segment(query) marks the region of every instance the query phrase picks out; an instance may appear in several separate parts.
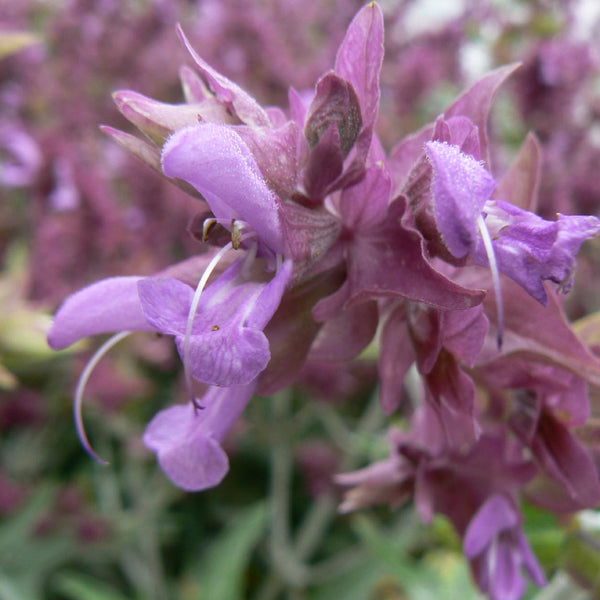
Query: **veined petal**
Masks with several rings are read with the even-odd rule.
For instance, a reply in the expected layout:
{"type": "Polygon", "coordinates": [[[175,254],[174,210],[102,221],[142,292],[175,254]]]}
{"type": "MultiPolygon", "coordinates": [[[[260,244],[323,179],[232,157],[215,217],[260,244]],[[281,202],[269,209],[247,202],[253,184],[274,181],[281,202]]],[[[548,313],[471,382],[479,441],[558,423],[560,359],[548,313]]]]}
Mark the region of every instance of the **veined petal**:
{"type": "MultiPolygon", "coordinates": [[[[592,216],[569,216],[559,215],[558,221],[548,221],[528,211],[519,208],[506,201],[487,202],[483,210],[487,213],[486,223],[493,238],[493,245],[499,270],[521,285],[528,293],[542,304],[547,305],[547,295],[543,285],[543,280],[549,280],[559,285],[559,289],[566,293],[572,287],[576,265],[575,255],[584,241],[600,234],[600,220],[592,216]]],[[[481,244],[473,248],[473,257],[475,262],[482,265],[488,265],[488,259],[481,244]]]]}
{"type": "Polygon", "coordinates": [[[163,333],[175,335],[185,331],[193,295],[193,289],[179,280],[168,277],[150,277],[137,282],[141,306],[147,320],[159,331],[163,333]]]}
{"type": "Polygon", "coordinates": [[[229,470],[229,461],[221,446],[223,438],[242,413],[251,397],[255,386],[251,384],[245,386],[230,388],[211,388],[201,400],[203,410],[198,410],[190,403],[171,407],[158,413],[147,427],[144,437],[144,442],[148,448],[156,452],[161,466],[169,478],[178,486],[188,491],[199,491],[218,485],[229,470]]]}
{"type": "Polygon", "coordinates": [[[144,278],[135,276],[109,278],[95,283],[79,291],[67,298],[56,314],[54,324],[48,335],[49,345],[54,349],[62,349],[87,336],[103,333],[132,330],[141,331],[156,331],[155,327],[147,320],[142,308],[138,294],[138,282],[144,278]]]}
{"type": "MultiPolygon", "coordinates": [[[[207,288],[199,303],[190,341],[190,366],[192,377],[212,385],[226,386],[247,384],[257,377],[266,367],[271,357],[269,343],[263,330],[279,306],[284,291],[291,279],[292,271],[292,261],[286,262],[277,275],[268,284],[244,280],[243,274],[244,258],[237,261],[213,284],[207,288]]],[[[184,337],[180,335],[176,338],[180,353],[184,357],[184,337]]]]}
{"type": "Polygon", "coordinates": [[[216,217],[225,221],[237,219],[247,222],[258,235],[260,240],[274,253],[283,253],[284,248],[277,196],[268,188],[251,151],[239,135],[229,126],[212,123],[203,123],[196,126],[178,130],[168,141],[163,148],[162,163],[164,172],[167,176],[180,178],[194,186],[205,198],[216,217]]]}
{"type": "MultiPolygon", "coordinates": [[[[244,277],[245,256],[235,262],[213,283],[206,288],[200,297],[189,340],[189,370],[194,378],[205,383],[222,386],[242,385],[251,382],[267,365],[271,357],[268,340],[262,331],[279,306],[282,296],[292,277],[293,267],[291,260],[285,262],[277,274],[267,283],[248,280],[244,277]]],[[[139,283],[139,293],[141,305],[148,322],[159,332],[174,335],[182,358],[186,361],[185,340],[188,320],[193,298],[193,291],[191,287],[175,279],[156,277],[147,279],[139,283]]]]}
{"type": "MultiPolygon", "coordinates": [[[[192,336],[190,340],[190,372],[195,379],[212,385],[225,386],[234,386],[246,384],[255,379],[259,373],[265,369],[271,357],[268,340],[262,331],[243,327],[241,320],[229,321],[225,326],[203,335],[192,336]]],[[[183,337],[177,337],[177,344],[181,357],[185,357],[183,337]]],[[[212,327],[221,327],[216,324],[212,327]]]]}

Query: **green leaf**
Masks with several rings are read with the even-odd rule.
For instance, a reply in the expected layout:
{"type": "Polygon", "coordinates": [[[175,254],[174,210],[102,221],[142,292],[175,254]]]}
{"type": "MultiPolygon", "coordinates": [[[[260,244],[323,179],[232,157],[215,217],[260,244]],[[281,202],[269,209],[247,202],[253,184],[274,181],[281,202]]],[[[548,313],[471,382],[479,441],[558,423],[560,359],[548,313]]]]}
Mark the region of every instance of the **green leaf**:
{"type": "Polygon", "coordinates": [[[485,596],[478,591],[473,583],[466,559],[461,553],[450,551],[442,550],[428,553],[417,569],[417,583],[408,590],[411,600],[428,600],[432,598],[442,598],[446,600],[484,600],[485,596]]]}
{"type": "Polygon", "coordinates": [[[567,535],[561,557],[561,565],[573,578],[591,588],[596,588],[598,584],[600,569],[600,537],[591,533],[583,531],[572,531],[567,535]]]}
{"type": "Polygon", "coordinates": [[[47,577],[55,568],[75,555],[76,550],[71,539],[63,535],[35,536],[34,532],[36,527],[48,510],[48,507],[53,505],[56,492],[51,486],[44,486],[23,509],[0,526],[0,556],[2,560],[1,566],[4,574],[22,594],[24,598],[39,598],[47,577]]]}
{"type": "Polygon", "coordinates": [[[264,533],[267,521],[267,513],[266,504],[261,502],[243,511],[232,523],[227,526],[221,534],[207,549],[203,554],[199,568],[200,574],[194,579],[198,580],[200,593],[194,599],[199,598],[210,600],[235,600],[245,597],[244,576],[252,551],[264,533]]]}
{"type": "Polygon", "coordinates": [[[567,574],[559,570],[550,581],[546,587],[532,596],[532,600],[592,600],[593,595],[579,587],[573,580],[569,578],[567,574]]]}
{"type": "Polygon", "coordinates": [[[70,600],[132,600],[121,594],[118,590],[106,583],[90,576],[74,572],[63,572],[55,576],[52,580],[52,589],[70,600]]]}
{"type": "Polygon", "coordinates": [[[24,593],[11,579],[0,573],[0,600],[32,600],[31,596],[24,593]]]}
{"type": "Polygon", "coordinates": [[[372,555],[366,557],[363,561],[349,571],[324,584],[320,585],[310,596],[311,600],[362,600],[373,597],[371,593],[378,583],[386,578],[390,571],[379,559],[377,556],[372,555]]]}

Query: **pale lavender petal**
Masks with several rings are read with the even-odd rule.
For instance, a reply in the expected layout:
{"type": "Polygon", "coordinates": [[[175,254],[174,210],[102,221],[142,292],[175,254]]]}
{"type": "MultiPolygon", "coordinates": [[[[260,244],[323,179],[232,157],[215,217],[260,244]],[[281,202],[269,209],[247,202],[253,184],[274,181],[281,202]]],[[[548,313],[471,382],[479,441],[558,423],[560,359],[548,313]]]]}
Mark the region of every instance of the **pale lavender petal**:
{"type": "MultiPolygon", "coordinates": [[[[575,255],[584,241],[600,234],[600,219],[592,216],[569,216],[559,215],[558,221],[547,221],[529,211],[523,210],[507,202],[498,201],[487,203],[484,208],[487,224],[493,239],[493,245],[499,270],[518,283],[541,304],[547,304],[547,295],[542,281],[549,280],[559,285],[559,290],[565,293],[569,291],[573,284],[576,262],[575,255]]],[[[488,259],[482,243],[472,249],[474,261],[478,264],[487,265],[488,259]]]]}
{"type": "Polygon", "coordinates": [[[148,321],[160,332],[174,335],[185,331],[194,292],[191,287],[173,278],[152,277],[138,281],[138,291],[142,309],[148,321]]]}
{"type": "Polygon", "coordinates": [[[254,157],[247,145],[231,127],[212,123],[203,123],[196,126],[183,129],[175,133],[164,146],[162,161],[164,171],[167,176],[180,178],[194,186],[205,198],[216,217],[225,221],[236,219],[247,222],[269,249],[276,253],[283,253],[284,249],[277,197],[267,186],[254,157]]]}
{"type": "MultiPolygon", "coordinates": [[[[262,331],[246,328],[238,321],[230,321],[227,326],[203,335],[192,336],[190,340],[190,372],[195,379],[212,385],[229,386],[246,384],[255,379],[259,373],[265,369],[271,357],[268,340],[262,331]]],[[[178,337],[176,341],[181,357],[185,360],[184,338],[178,337]]]]}
{"type": "Polygon", "coordinates": [[[464,550],[467,557],[472,558],[481,553],[488,546],[492,543],[493,538],[497,536],[503,531],[511,529],[517,525],[519,520],[519,516],[511,502],[504,496],[497,494],[488,499],[478,511],[472,520],[467,530],[464,541],[464,550]]]}
{"type": "Polygon", "coordinates": [[[479,237],[477,221],[486,202],[490,197],[496,186],[494,179],[481,163],[472,157],[461,152],[458,146],[437,142],[428,142],[425,149],[433,168],[432,192],[435,218],[444,242],[452,254],[458,258],[464,257],[477,244],[479,237]]]}
{"type": "Polygon", "coordinates": [[[91,285],[70,296],[59,309],[55,317],[54,323],[48,335],[49,345],[54,349],[62,349],[87,336],[103,333],[123,331],[156,331],[155,327],[147,320],[142,309],[138,293],[138,282],[144,278],[134,276],[105,279],[91,285]]]}
{"type": "Polygon", "coordinates": [[[190,403],[189,405],[172,407],[157,414],[147,428],[144,438],[147,447],[157,452],[159,463],[164,471],[174,484],[187,491],[199,491],[219,485],[229,469],[229,462],[227,456],[218,442],[202,430],[201,424],[194,428],[194,420],[198,418],[194,413],[194,406],[190,403]]]}
{"type": "Polygon", "coordinates": [[[247,317],[246,326],[258,329],[264,329],[273,316],[280,304],[283,294],[292,280],[293,274],[293,260],[286,260],[283,264],[279,271],[261,292],[247,317]]]}
{"type": "Polygon", "coordinates": [[[196,409],[192,403],[172,407],[157,414],[147,427],[144,437],[145,446],[157,453],[159,462],[164,471],[175,484],[188,491],[199,491],[218,485],[229,470],[228,459],[221,446],[223,438],[242,413],[250,399],[254,389],[254,384],[232,388],[211,388],[200,401],[203,409],[196,409]]]}
{"type": "MultiPolygon", "coordinates": [[[[248,281],[243,278],[244,256],[233,264],[212,284],[204,290],[199,302],[189,341],[190,372],[194,378],[212,385],[229,386],[249,383],[266,367],[271,357],[268,340],[262,331],[277,309],[285,289],[291,280],[293,268],[292,261],[286,261],[277,274],[267,283],[248,281]]],[[[189,305],[185,311],[186,319],[180,319],[185,307],[175,295],[166,293],[163,297],[173,303],[171,329],[176,336],[176,340],[181,356],[185,360],[185,335],[189,305]]],[[[170,327],[166,321],[163,326],[170,327]]]]}

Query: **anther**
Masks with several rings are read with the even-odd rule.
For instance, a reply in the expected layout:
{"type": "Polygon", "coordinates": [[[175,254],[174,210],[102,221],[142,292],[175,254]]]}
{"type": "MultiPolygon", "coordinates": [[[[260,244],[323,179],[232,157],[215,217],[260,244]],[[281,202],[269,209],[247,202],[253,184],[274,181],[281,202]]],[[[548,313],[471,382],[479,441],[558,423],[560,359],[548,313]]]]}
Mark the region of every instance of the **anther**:
{"type": "Polygon", "coordinates": [[[242,241],[242,236],[243,228],[244,224],[238,220],[232,219],[231,226],[231,233],[232,247],[237,250],[240,246],[242,241]]]}
{"type": "Polygon", "coordinates": [[[203,221],[202,240],[205,244],[209,238],[210,233],[213,229],[217,222],[217,218],[208,218],[203,221]]]}

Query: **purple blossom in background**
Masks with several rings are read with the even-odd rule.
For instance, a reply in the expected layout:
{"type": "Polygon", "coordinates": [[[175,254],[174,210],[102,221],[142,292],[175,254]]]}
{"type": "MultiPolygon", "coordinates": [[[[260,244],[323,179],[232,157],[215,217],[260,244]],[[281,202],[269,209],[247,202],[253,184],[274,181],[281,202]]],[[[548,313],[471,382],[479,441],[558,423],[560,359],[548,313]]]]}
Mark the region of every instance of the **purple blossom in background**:
{"type": "Polygon", "coordinates": [[[525,593],[526,583],[520,569],[525,569],[533,581],[538,585],[545,585],[546,581],[544,574],[533,553],[526,538],[520,528],[519,516],[514,505],[504,496],[496,495],[489,498],[476,514],[466,532],[464,546],[465,554],[474,561],[475,576],[482,590],[489,593],[494,600],[518,600],[525,593]]]}
{"type": "MultiPolygon", "coordinates": [[[[600,385],[600,359],[574,334],[557,291],[567,293],[574,284],[576,256],[584,242],[600,234],[598,217],[560,214],[555,221],[535,215],[543,153],[534,135],[527,136],[512,165],[500,176],[492,163],[495,152],[486,127],[496,92],[517,67],[513,64],[491,71],[462,93],[434,122],[402,138],[387,153],[377,133],[384,41],[383,14],[375,2],[358,11],[341,41],[331,70],[311,74],[316,81],[313,91],[289,89],[287,106],[263,106],[249,93],[198,56],[181,28],[177,32],[193,66],[179,70],[185,102],[171,105],[126,89],[113,95],[120,112],[144,134],[143,138],[107,126],[104,133],[163,177],[163,185],[189,194],[194,217],[189,228],[192,239],[206,245],[183,262],[137,269],[154,275],[122,275],[103,279],[69,296],[57,311],[48,342],[56,350],[95,334],[141,331],[173,336],[185,373],[190,402],[162,409],[150,422],[143,437],[169,478],[184,490],[199,491],[218,485],[230,469],[223,441],[256,393],[270,396],[311,373],[323,376],[335,391],[348,388],[327,375],[334,364],[337,376],[372,343],[377,347],[381,406],[386,415],[407,415],[407,430],[389,429],[390,457],[334,479],[347,490],[340,510],[349,511],[380,503],[398,507],[413,499],[422,519],[430,522],[436,513],[446,515],[461,537],[478,586],[493,599],[519,599],[524,593],[527,578],[542,586],[546,578],[525,537],[520,507],[522,498],[560,514],[600,504],[600,484],[595,458],[580,432],[590,424],[589,384],[600,385]],[[406,381],[415,374],[418,384],[411,391],[406,381]]],[[[52,192],[46,196],[57,213],[85,201],[76,160],[61,163],[58,151],[51,168],[52,192]]],[[[12,180],[26,182],[41,168],[27,137],[11,136],[7,145],[20,162],[12,180]]],[[[543,72],[546,86],[576,86],[577,81],[564,80],[567,67],[546,60],[543,72]]],[[[227,22],[217,3],[206,3],[211,21],[233,36],[238,19],[227,22]]],[[[225,62],[234,70],[247,60],[232,43],[225,62]]],[[[284,51],[273,58],[275,72],[288,69],[293,57],[284,51]]],[[[265,27],[265,49],[283,44],[265,27]]],[[[243,3],[242,15],[253,15],[250,5],[243,3]]],[[[92,452],[79,419],[83,443],[92,452]]]]}

